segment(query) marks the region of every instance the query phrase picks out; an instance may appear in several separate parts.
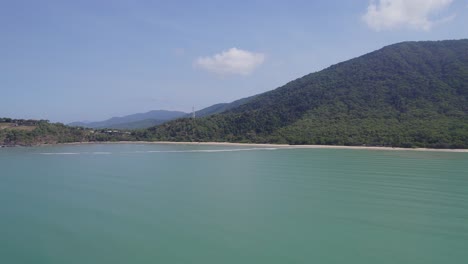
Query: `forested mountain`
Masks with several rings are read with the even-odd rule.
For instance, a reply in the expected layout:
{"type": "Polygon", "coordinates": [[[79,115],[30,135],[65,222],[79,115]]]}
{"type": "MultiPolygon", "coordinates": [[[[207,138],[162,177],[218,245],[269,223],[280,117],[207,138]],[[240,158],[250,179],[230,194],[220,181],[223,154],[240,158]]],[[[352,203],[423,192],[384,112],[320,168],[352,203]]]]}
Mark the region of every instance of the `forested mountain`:
{"type": "Polygon", "coordinates": [[[272,91],[261,94],[236,107],[230,109],[223,113],[195,119],[178,119],[150,129],[139,136],[153,140],[192,141],[216,141],[309,144],[366,145],[409,147],[468,148],[468,39],[430,42],[407,42],[391,45],[379,50],[302,77],[272,91]]]}
{"type": "Polygon", "coordinates": [[[121,117],[114,117],[107,120],[96,122],[74,122],[67,125],[74,126],[84,127],[91,128],[101,128],[124,129],[136,129],[147,128],[156,125],[161,124],[170,120],[182,117],[187,115],[187,113],[178,111],[155,110],[144,113],[139,113],[125,116],[121,117]]]}
{"type": "Polygon", "coordinates": [[[252,96],[250,97],[244,98],[234,101],[230,103],[222,103],[216,104],[206,108],[196,111],[196,116],[199,117],[206,117],[212,115],[221,113],[237,107],[243,104],[244,104],[255,97],[256,96],[252,96]]]}
{"type": "MultiPolygon", "coordinates": [[[[226,104],[215,105],[199,111],[196,119],[187,118],[187,113],[177,112],[167,118],[184,117],[151,128],[128,132],[100,129],[87,129],[56,124],[51,124],[44,120],[16,120],[8,118],[0,118],[0,145],[30,145],[69,142],[132,140],[207,141],[306,144],[354,145],[447,148],[468,148],[468,39],[430,42],[407,42],[391,45],[379,50],[302,77],[272,91],[226,104]]],[[[121,118],[110,119],[114,125],[135,122],[148,122],[148,118],[138,119],[128,116],[123,123],[121,118]]],[[[110,128],[109,123],[97,126],[110,128]]]]}

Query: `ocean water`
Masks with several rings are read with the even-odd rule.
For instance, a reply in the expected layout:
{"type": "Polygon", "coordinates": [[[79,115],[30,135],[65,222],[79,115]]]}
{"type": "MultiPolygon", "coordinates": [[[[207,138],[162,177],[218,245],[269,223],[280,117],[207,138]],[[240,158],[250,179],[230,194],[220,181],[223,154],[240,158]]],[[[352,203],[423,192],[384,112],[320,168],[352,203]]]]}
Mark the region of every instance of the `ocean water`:
{"type": "Polygon", "coordinates": [[[468,263],[468,153],[323,149],[260,149],[252,147],[134,144],[106,144],[0,149],[0,263],[196,263],[206,264],[237,263],[412,263],[468,263]]]}

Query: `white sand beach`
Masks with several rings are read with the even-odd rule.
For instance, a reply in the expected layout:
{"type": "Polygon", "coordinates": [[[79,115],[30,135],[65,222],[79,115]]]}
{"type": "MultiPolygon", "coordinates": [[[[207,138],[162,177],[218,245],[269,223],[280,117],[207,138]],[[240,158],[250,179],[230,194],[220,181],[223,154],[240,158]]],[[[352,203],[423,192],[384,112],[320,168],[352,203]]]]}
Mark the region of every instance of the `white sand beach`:
{"type": "Polygon", "coordinates": [[[181,142],[159,141],[119,141],[115,142],[87,142],[63,143],[68,145],[87,144],[162,144],[185,145],[195,145],[218,146],[235,146],[258,147],[273,148],[296,149],[345,149],[366,150],[370,150],[413,151],[421,151],[444,152],[453,152],[468,153],[468,149],[443,149],[421,148],[406,148],[390,147],[368,146],[351,146],[329,145],[298,145],[276,144],[241,143],[219,142],[181,142]]]}

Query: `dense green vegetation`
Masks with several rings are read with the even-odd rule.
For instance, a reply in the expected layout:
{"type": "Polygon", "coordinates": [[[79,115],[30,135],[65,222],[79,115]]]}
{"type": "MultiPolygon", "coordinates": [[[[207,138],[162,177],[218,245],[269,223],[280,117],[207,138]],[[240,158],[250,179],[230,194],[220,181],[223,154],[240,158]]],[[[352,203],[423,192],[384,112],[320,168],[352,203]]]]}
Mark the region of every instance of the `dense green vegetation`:
{"type": "MultiPolygon", "coordinates": [[[[196,116],[199,117],[205,117],[224,112],[237,107],[243,104],[244,104],[254,98],[256,96],[252,96],[250,97],[244,98],[234,101],[230,103],[221,103],[210,106],[205,108],[198,111],[196,111],[196,116]]],[[[192,115],[190,114],[185,117],[189,117],[192,115]]]]}
{"type": "Polygon", "coordinates": [[[29,146],[41,144],[72,143],[70,142],[109,141],[117,141],[134,140],[134,136],[130,132],[102,130],[94,130],[77,127],[70,127],[60,123],[50,123],[46,120],[28,120],[5,118],[0,118],[0,145],[7,146],[14,146],[18,145],[23,146],[29,146]]]}
{"type": "Polygon", "coordinates": [[[77,129],[68,127],[62,124],[51,124],[46,120],[27,120],[3,118],[0,120],[0,124],[4,125],[0,132],[0,145],[29,145],[53,143],[66,142],[74,142],[81,141],[85,135],[84,129],[77,129]],[[12,124],[9,126],[5,126],[5,124],[12,124]]]}
{"type": "Polygon", "coordinates": [[[407,42],[396,44],[354,59],[334,65],[322,71],[304,76],[272,91],[226,104],[215,105],[198,114],[201,118],[180,118],[151,128],[128,132],[85,129],[38,121],[34,130],[0,129],[0,141],[7,145],[20,145],[84,141],[142,140],[151,141],[210,141],[307,144],[356,145],[406,147],[457,148],[468,148],[468,40],[429,42],[407,42]]]}
{"type": "Polygon", "coordinates": [[[355,59],[332,66],[322,71],[305,76],[275,90],[259,95],[245,103],[220,114],[194,120],[184,119],[173,121],[140,133],[141,137],[148,137],[153,140],[192,141],[218,141],[305,144],[369,145],[407,147],[468,148],[468,40],[452,41],[424,42],[408,42],[392,45],[355,59]]]}

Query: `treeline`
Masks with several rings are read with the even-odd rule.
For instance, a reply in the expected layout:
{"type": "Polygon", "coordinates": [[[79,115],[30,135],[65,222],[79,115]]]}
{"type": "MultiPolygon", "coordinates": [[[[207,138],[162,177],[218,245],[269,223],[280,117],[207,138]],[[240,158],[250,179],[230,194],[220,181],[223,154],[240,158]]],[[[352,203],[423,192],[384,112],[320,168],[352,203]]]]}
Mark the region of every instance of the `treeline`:
{"type": "MultiPolygon", "coordinates": [[[[59,123],[50,123],[45,120],[28,120],[28,122],[23,123],[19,122],[18,124],[24,125],[28,124],[35,127],[32,129],[22,129],[8,128],[0,129],[0,145],[7,146],[30,146],[44,144],[71,143],[74,142],[94,142],[117,141],[132,141],[136,138],[129,132],[114,130],[95,130],[77,127],[72,127],[59,123]]],[[[8,123],[13,123],[9,121],[8,123]]]]}
{"type": "Polygon", "coordinates": [[[304,76],[272,91],[261,94],[244,101],[220,113],[201,118],[181,118],[155,127],[130,132],[94,131],[45,122],[38,122],[36,130],[28,131],[0,130],[0,142],[18,143],[96,141],[140,140],[145,141],[197,141],[303,144],[315,144],[365,146],[450,148],[468,148],[468,40],[425,42],[409,42],[392,45],[360,57],[330,67],[322,71],[304,76]]]}
{"type": "Polygon", "coordinates": [[[40,123],[46,123],[50,122],[47,120],[43,120],[25,119],[17,119],[2,117],[4,118],[0,118],[0,123],[5,123],[12,124],[20,126],[34,126],[40,123]]]}
{"type": "Polygon", "coordinates": [[[355,59],[332,66],[322,71],[305,76],[277,89],[257,96],[246,103],[220,114],[196,120],[184,119],[173,121],[151,129],[145,135],[154,140],[187,141],[216,141],[303,144],[360,145],[404,147],[468,148],[468,40],[427,42],[410,42],[393,45],[355,59]]]}

